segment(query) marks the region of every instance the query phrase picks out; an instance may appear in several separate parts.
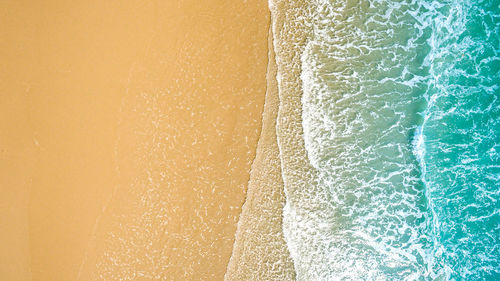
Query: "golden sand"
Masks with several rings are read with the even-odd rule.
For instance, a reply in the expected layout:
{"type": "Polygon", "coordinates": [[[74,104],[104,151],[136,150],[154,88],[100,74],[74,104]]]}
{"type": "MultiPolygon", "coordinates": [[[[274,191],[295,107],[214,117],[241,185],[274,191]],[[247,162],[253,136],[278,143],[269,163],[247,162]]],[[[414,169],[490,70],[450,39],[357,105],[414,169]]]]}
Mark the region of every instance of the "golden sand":
{"type": "Polygon", "coordinates": [[[0,235],[0,280],[17,280],[222,280],[230,257],[238,218],[243,203],[251,165],[259,135],[266,83],[268,12],[266,1],[187,0],[183,1],[76,1],[4,1],[0,4],[2,35],[0,88],[1,92],[1,183],[0,214],[3,223],[0,235]]]}

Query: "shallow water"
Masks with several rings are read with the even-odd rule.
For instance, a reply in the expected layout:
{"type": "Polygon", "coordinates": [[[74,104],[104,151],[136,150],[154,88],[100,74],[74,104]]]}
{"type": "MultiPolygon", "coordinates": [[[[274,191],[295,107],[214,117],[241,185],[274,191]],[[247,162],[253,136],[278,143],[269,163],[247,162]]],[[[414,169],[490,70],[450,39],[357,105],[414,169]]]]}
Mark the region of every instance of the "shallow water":
{"type": "Polygon", "coordinates": [[[280,93],[280,114],[278,118],[278,132],[287,200],[284,213],[284,233],[300,280],[494,280],[500,275],[499,258],[498,190],[499,158],[498,146],[499,82],[499,3],[492,1],[315,1],[271,1],[280,93]]]}

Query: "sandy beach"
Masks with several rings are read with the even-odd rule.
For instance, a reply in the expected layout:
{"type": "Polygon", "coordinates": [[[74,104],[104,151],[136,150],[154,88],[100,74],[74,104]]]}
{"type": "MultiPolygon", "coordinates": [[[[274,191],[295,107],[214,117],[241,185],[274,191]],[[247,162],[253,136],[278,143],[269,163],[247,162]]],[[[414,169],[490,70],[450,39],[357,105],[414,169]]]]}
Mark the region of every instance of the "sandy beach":
{"type": "Polygon", "coordinates": [[[498,215],[500,99],[499,12],[497,1],[406,1],[198,0],[46,1],[1,0],[0,13],[0,281],[133,281],[196,280],[223,281],[420,280],[497,280],[500,273],[498,215]]]}
{"type": "Polygon", "coordinates": [[[223,280],[232,251],[236,229],[262,124],[262,115],[266,88],[267,44],[269,25],[269,13],[266,1],[214,1],[172,1],[104,3],[96,1],[74,4],[58,1],[31,3],[18,1],[4,2],[1,7],[7,16],[2,18],[2,59],[5,63],[0,81],[2,117],[2,193],[0,213],[5,229],[0,233],[1,259],[0,267],[1,280],[223,280]]]}

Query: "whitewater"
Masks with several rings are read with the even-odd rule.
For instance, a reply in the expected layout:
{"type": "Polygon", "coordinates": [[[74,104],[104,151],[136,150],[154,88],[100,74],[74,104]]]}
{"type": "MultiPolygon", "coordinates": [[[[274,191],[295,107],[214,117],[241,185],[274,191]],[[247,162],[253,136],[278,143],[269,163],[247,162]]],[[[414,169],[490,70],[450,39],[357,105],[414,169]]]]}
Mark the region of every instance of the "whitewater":
{"type": "Polygon", "coordinates": [[[371,0],[341,1],[316,0],[300,1],[270,0],[274,49],[276,56],[279,108],[277,120],[277,135],[286,202],[283,212],[283,234],[299,280],[500,280],[500,226],[499,221],[500,129],[500,3],[496,1],[440,1],[426,0],[404,1],[371,0]]]}

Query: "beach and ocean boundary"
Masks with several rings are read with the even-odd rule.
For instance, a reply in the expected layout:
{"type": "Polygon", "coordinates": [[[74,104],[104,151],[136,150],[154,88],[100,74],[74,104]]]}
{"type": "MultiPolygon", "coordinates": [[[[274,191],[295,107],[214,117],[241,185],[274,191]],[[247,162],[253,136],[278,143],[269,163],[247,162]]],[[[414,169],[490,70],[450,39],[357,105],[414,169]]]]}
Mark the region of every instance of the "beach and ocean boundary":
{"type": "Polygon", "coordinates": [[[277,70],[274,51],[272,30],[269,26],[268,48],[267,87],[262,122],[262,128],[257,147],[256,156],[252,165],[245,201],[240,216],[231,258],[229,262],[224,280],[295,280],[295,270],[283,234],[283,208],[286,200],[284,190],[276,131],[276,124],[279,105],[278,89],[276,77],[277,70]]]}

